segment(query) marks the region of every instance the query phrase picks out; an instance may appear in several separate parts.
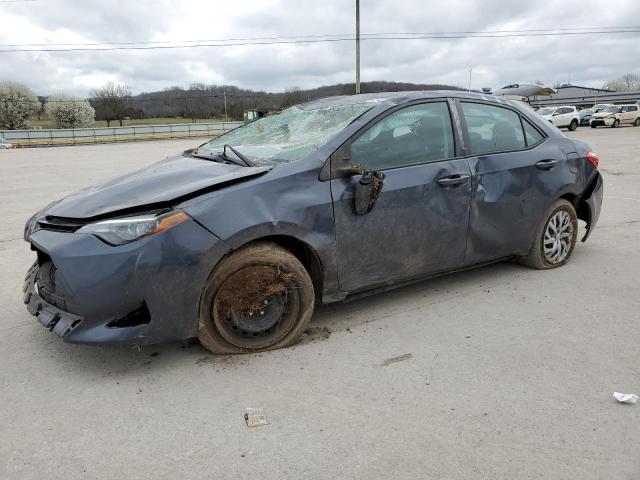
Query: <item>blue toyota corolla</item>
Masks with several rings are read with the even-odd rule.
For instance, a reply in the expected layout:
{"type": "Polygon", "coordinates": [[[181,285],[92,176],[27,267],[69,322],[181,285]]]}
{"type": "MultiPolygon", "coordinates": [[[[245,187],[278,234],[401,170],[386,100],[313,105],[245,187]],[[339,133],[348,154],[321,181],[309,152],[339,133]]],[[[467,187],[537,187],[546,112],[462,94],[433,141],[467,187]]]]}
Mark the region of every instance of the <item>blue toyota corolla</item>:
{"type": "Polygon", "coordinates": [[[24,300],[29,311],[45,326],[68,342],[148,344],[197,337],[205,347],[216,353],[234,353],[278,348],[293,344],[307,326],[316,304],[340,301],[351,295],[378,292],[400,284],[513,257],[531,268],[550,269],[565,265],[576,245],[579,219],[586,223],[585,241],[594,228],[600,212],[603,187],[596,156],[585,143],[569,139],[522,104],[487,95],[448,91],[371,94],[327,98],[292,107],[234,130],[203,145],[133,173],[90,187],[52,203],[27,221],[24,237],[38,257],[24,283],[24,300]]]}

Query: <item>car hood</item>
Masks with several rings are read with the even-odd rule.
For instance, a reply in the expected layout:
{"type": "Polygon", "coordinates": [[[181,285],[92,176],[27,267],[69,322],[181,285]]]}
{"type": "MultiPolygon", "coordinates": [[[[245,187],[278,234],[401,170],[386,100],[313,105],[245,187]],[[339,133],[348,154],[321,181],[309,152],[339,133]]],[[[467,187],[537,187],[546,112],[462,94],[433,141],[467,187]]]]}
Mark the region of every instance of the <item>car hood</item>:
{"type": "Polygon", "coordinates": [[[610,116],[615,116],[616,114],[617,113],[603,112],[597,112],[592,115],[592,118],[602,118],[610,116]]]}
{"type": "Polygon", "coordinates": [[[266,173],[271,167],[247,167],[201,159],[180,155],[162,161],[138,171],[89,187],[67,196],[49,207],[41,213],[54,217],[77,219],[92,219],[110,215],[120,211],[130,212],[169,206],[179,200],[186,199],[240,180],[245,180],[266,173]]]}

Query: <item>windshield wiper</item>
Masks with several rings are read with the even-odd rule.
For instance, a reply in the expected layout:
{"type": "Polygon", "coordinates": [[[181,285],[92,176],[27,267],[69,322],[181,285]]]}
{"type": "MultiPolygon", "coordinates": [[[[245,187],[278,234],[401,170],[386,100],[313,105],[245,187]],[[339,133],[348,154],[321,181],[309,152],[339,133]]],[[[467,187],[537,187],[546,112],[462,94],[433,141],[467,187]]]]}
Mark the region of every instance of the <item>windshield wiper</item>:
{"type": "MultiPolygon", "coordinates": [[[[245,155],[242,154],[233,147],[231,145],[225,144],[223,148],[223,152],[222,154],[223,156],[231,161],[230,157],[226,154],[227,147],[232,152],[233,152],[236,157],[241,161],[243,166],[251,167],[255,166],[252,161],[248,159],[245,155]]],[[[236,163],[238,162],[233,162],[236,163]]]]}

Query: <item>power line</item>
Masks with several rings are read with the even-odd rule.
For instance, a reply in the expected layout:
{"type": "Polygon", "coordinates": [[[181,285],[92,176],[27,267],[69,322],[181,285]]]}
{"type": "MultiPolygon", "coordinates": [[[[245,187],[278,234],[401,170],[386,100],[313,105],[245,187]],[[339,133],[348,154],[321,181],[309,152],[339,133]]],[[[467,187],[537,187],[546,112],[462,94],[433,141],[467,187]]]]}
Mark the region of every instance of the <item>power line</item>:
{"type": "MultiPolygon", "coordinates": [[[[351,33],[341,33],[339,34],[325,34],[255,37],[240,37],[221,39],[197,39],[181,40],[147,41],[107,42],[81,43],[34,43],[12,44],[0,44],[0,47],[68,47],[123,45],[156,45],[225,42],[256,41],[281,40],[294,40],[338,38],[346,40],[353,40],[351,33]]],[[[562,28],[503,30],[482,31],[418,32],[395,32],[361,33],[361,37],[374,38],[382,36],[430,36],[453,35],[476,35],[537,33],[554,32],[558,33],[580,31],[584,34],[593,33],[608,33],[623,30],[639,30],[640,26],[615,26],[610,27],[584,27],[562,28]]]]}
{"type": "MultiPolygon", "coordinates": [[[[138,50],[157,50],[214,47],[248,46],[253,45],[271,45],[306,44],[343,42],[347,41],[351,42],[356,39],[352,36],[334,38],[315,38],[288,40],[262,41],[261,40],[224,43],[196,43],[176,45],[121,46],[98,48],[44,48],[32,49],[18,48],[0,49],[0,53],[21,52],[62,52],[95,51],[138,50]]],[[[408,40],[441,39],[495,38],[540,37],[606,34],[617,34],[640,33],[640,27],[633,27],[629,29],[574,31],[539,31],[511,33],[447,34],[443,33],[437,34],[409,34],[385,35],[361,37],[363,41],[380,40],[408,40]]]]}

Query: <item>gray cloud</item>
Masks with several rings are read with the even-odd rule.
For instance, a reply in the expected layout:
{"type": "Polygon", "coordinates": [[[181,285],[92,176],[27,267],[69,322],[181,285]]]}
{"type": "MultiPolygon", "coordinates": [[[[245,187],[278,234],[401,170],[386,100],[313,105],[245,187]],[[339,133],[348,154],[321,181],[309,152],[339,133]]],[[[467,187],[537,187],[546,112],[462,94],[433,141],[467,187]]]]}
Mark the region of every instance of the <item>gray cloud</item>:
{"type": "MultiPolygon", "coordinates": [[[[199,0],[118,2],[53,0],[0,6],[5,22],[0,33],[0,43],[115,42],[230,38],[349,33],[353,31],[354,0],[295,1],[277,0],[245,1],[234,4],[199,0]]],[[[193,83],[224,83],[264,90],[280,90],[290,86],[309,87],[354,80],[354,44],[349,42],[300,45],[282,45],[140,51],[42,53],[0,53],[0,79],[11,79],[27,83],[40,94],[59,92],[86,95],[89,89],[109,79],[125,81],[137,92],[193,83]]],[[[573,83],[596,85],[627,72],[640,72],[639,38],[637,34],[487,39],[367,40],[362,43],[362,79],[443,83],[466,86],[469,68],[473,68],[473,87],[498,87],[510,82],[541,80],[550,83],[567,81],[570,74],[573,83]]],[[[509,30],[562,27],[627,26],[640,16],[640,3],[635,0],[621,0],[604,8],[601,2],[593,0],[552,0],[541,2],[493,0],[455,0],[426,2],[422,0],[362,0],[362,33],[509,30]]]]}

